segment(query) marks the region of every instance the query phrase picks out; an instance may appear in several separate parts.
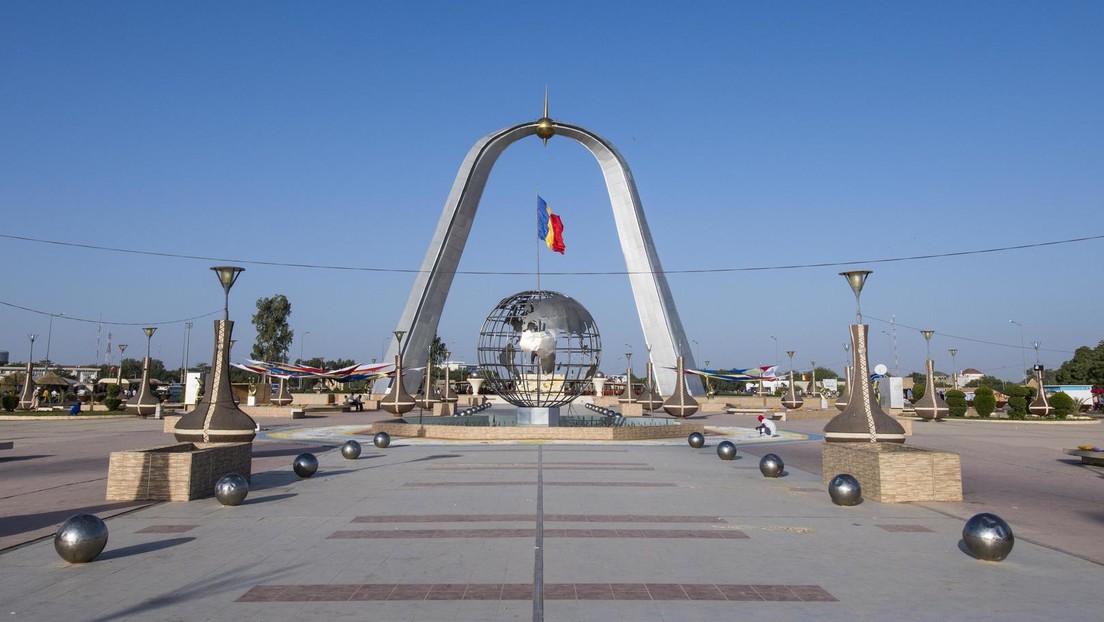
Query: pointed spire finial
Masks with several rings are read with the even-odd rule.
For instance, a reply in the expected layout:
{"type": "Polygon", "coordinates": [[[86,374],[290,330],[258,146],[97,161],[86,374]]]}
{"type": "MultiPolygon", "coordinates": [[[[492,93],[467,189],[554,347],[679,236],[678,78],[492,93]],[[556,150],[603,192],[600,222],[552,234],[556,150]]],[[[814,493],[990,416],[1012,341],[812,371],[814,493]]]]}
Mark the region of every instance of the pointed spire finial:
{"type": "Polygon", "coordinates": [[[546,84],[544,103],[544,111],[543,115],[537,122],[536,134],[547,146],[547,141],[555,134],[554,123],[548,115],[548,88],[546,84]]]}

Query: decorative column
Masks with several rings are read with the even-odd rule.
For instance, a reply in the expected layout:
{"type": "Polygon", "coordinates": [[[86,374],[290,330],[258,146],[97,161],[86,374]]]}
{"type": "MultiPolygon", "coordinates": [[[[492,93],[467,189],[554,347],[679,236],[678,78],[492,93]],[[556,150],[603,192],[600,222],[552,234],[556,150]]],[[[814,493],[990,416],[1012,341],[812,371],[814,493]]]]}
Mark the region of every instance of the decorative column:
{"type": "Polygon", "coordinates": [[[632,372],[631,359],[632,353],[628,351],[625,355],[628,362],[628,365],[626,373],[626,386],[624,391],[618,401],[623,404],[631,404],[635,402],[632,390],[632,372]]]}
{"type": "Polygon", "coordinates": [[[645,411],[653,411],[657,410],[663,406],[663,400],[656,390],[653,373],[653,364],[650,360],[646,365],[646,383],[644,392],[639,401],[641,408],[645,411]]]}
{"type": "Polygon", "coordinates": [[[934,380],[934,362],[931,357],[930,350],[930,340],[935,331],[929,330],[920,330],[927,343],[926,374],[925,392],[921,399],[914,404],[914,410],[919,417],[925,420],[942,421],[949,413],[949,405],[937,395],[934,380]]]}
{"type": "Polygon", "coordinates": [[[35,386],[33,380],[33,346],[38,334],[29,334],[28,336],[30,343],[30,352],[25,371],[25,376],[18,406],[19,410],[28,411],[34,409],[35,391],[35,386]]]}
{"type": "Polygon", "coordinates": [[[429,351],[430,355],[427,361],[425,374],[423,376],[423,387],[420,393],[420,398],[416,398],[416,403],[419,408],[432,411],[434,405],[440,402],[433,395],[432,376],[433,372],[432,349],[432,345],[429,351]]]}
{"type": "Polygon", "coordinates": [[[286,386],[287,376],[279,376],[278,390],[276,396],[272,399],[272,403],[277,406],[284,406],[288,405],[292,402],[292,398],[286,386]]]}
{"type": "Polygon", "coordinates": [[[595,400],[604,396],[604,389],[606,381],[605,376],[600,376],[596,375],[590,380],[594,389],[594,396],[595,400]]]}
{"type": "Polygon", "coordinates": [[[952,385],[954,389],[958,389],[957,382],[957,375],[958,373],[956,361],[956,357],[958,350],[957,348],[950,348],[948,351],[952,357],[952,379],[953,377],[952,385]]]}
{"type": "Polygon", "coordinates": [[[870,382],[867,339],[869,327],[862,323],[860,296],[864,283],[871,271],[851,271],[839,274],[848,280],[856,299],[856,324],[850,325],[854,371],[854,384],[850,387],[847,405],[842,412],[827,423],[824,429],[826,442],[890,442],[903,443],[905,439],[905,429],[895,420],[884,413],[879,405],[873,398],[870,382]]]}
{"type": "Polygon", "coordinates": [[[803,399],[797,396],[794,383],[793,358],[795,351],[786,351],[790,361],[789,380],[789,386],[787,391],[781,402],[784,407],[788,409],[795,409],[800,408],[803,404],[803,399]]]}
{"type": "Polygon", "coordinates": [[[215,339],[210,381],[205,384],[204,394],[195,409],[183,415],[174,428],[175,437],[182,442],[211,443],[252,442],[256,433],[256,422],[248,415],[240,410],[233,399],[230,383],[230,348],[233,325],[228,316],[228,294],[243,268],[231,266],[217,266],[210,268],[216,272],[224,291],[224,319],[214,321],[215,339]]]}
{"type": "Polygon", "coordinates": [[[129,411],[142,417],[146,417],[155,414],[159,403],[150,388],[151,340],[152,336],[157,329],[153,327],[147,327],[143,329],[147,337],[147,353],[143,362],[143,373],[138,394],[128,402],[127,407],[129,411]]]}
{"type": "Polygon", "coordinates": [[[1034,373],[1038,389],[1038,393],[1036,397],[1029,406],[1029,412],[1040,417],[1046,417],[1054,413],[1054,407],[1050,404],[1049,399],[1044,390],[1043,383],[1043,366],[1040,364],[1035,364],[1034,373]]]}
{"type": "Polygon", "coordinates": [[[687,418],[694,414],[698,411],[699,405],[695,398],[688,392],[685,381],[684,359],[681,355],[676,358],[677,376],[673,394],[663,403],[663,410],[669,415],[678,418],[687,418]]]}
{"type": "MultiPolygon", "coordinates": [[[[845,409],[849,401],[849,397],[852,389],[853,377],[853,367],[849,364],[845,364],[845,385],[835,403],[836,408],[841,411],[845,409]]],[[[848,346],[848,355],[850,349],[848,346]]]]}
{"type": "Polygon", "coordinates": [[[416,405],[415,401],[404,388],[403,381],[402,356],[402,338],[406,331],[394,331],[397,340],[398,352],[395,356],[395,372],[393,381],[389,390],[380,403],[380,408],[392,414],[399,416],[413,409],[416,405]]]}

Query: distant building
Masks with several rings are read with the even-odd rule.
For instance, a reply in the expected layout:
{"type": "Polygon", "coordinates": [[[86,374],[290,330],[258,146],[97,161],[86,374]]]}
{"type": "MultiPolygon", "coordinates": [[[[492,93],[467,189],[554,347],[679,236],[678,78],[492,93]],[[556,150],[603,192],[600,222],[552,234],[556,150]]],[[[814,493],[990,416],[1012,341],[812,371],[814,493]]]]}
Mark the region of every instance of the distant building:
{"type": "Polygon", "coordinates": [[[980,380],[984,375],[982,372],[974,368],[966,368],[960,372],[958,376],[959,380],[959,386],[964,386],[971,382],[980,380]]]}

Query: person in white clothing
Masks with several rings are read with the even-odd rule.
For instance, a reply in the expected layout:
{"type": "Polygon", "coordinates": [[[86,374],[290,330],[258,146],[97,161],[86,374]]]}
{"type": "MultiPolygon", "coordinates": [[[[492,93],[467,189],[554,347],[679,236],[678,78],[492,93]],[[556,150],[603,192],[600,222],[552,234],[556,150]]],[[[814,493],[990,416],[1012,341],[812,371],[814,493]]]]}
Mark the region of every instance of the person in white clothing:
{"type": "Polygon", "coordinates": [[[776,424],[772,420],[768,419],[761,415],[758,418],[760,425],[755,428],[761,437],[764,433],[769,437],[775,436],[777,432],[776,424]]]}

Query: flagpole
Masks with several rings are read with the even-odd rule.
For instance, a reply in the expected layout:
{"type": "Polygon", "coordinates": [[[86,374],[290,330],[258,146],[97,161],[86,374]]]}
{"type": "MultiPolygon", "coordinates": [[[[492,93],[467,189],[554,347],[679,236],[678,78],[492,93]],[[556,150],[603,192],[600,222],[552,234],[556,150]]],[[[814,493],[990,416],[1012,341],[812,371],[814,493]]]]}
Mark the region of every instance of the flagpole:
{"type": "MultiPolygon", "coordinates": [[[[544,242],[539,240],[536,246],[536,288],[538,292],[541,291],[540,266],[541,244],[544,242]]],[[[539,188],[535,193],[535,199],[539,200],[539,188]]]]}

